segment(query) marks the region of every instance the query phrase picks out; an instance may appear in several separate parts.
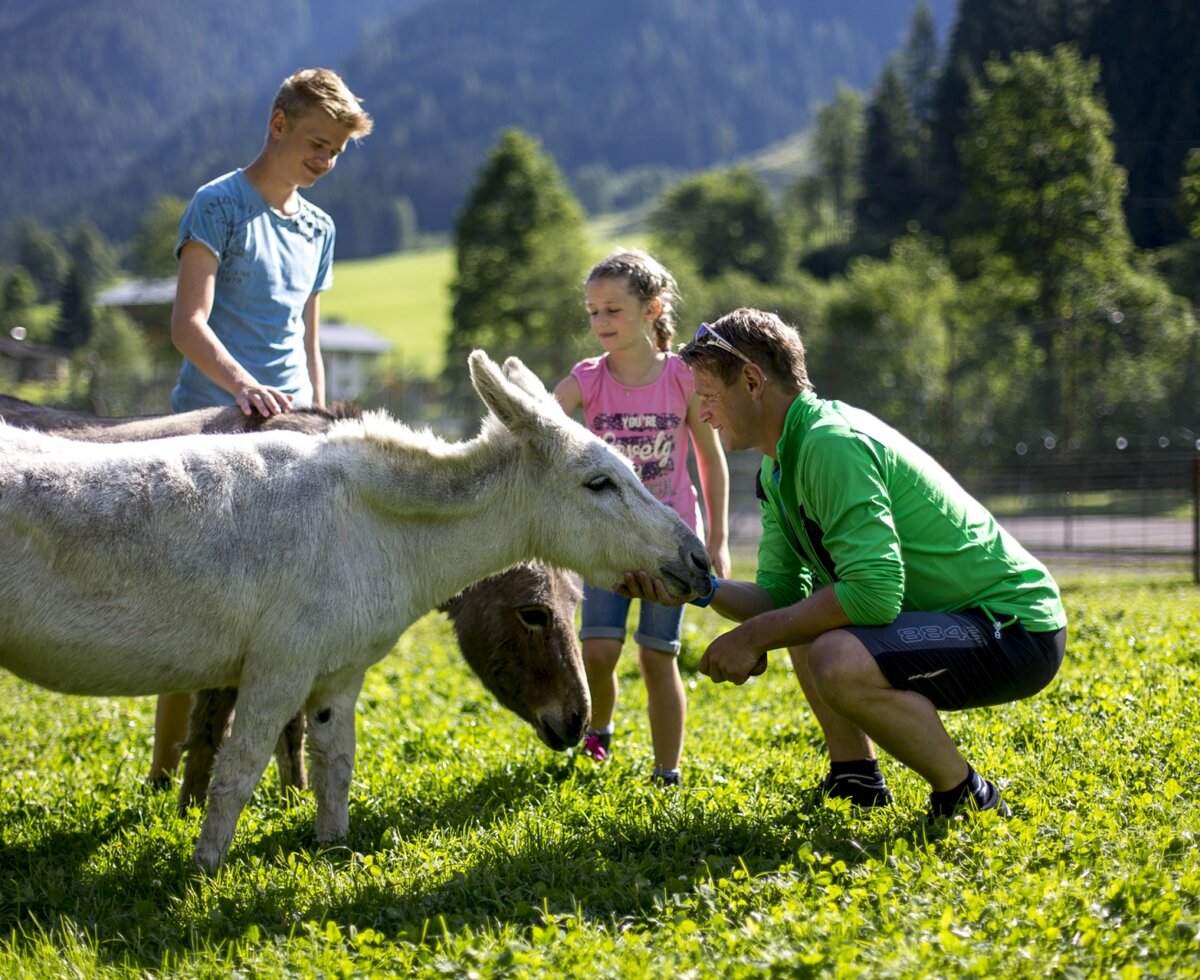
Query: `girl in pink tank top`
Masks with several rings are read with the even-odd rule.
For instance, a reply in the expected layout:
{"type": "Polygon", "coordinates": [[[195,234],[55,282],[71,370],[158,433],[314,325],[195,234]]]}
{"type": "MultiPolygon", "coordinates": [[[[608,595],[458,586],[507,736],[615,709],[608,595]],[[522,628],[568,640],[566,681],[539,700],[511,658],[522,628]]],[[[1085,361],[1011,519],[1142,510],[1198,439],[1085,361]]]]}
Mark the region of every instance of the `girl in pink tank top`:
{"type": "MultiPolygon", "coordinates": [[[[728,575],[728,470],[716,432],[701,421],[691,373],[669,349],[674,332],[677,287],[671,274],[653,257],[638,250],[622,250],[597,263],[586,280],[585,293],[591,329],[605,353],[580,362],[553,392],[568,414],[582,410],[588,428],[632,462],[646,488],[705,537],[715,576],[728,575]],[[689,451],[694,446],[704,505],[704,520],[699,512],[699,497],[688,471],[689,451]]],[[[665,785],[678,785],[687,703],[677,664],[683,607],[665,607],[642,599],[635,639],[639,648],[639,666],[647,691],[655,779],[665,785]]],[[[600,762],[609,756],[617,694],[616,669],[624,639],[630,600],[608,590],[586,586],[584,593],[581,639],[592,704],[592,721],[585,738],[585,752],[600,762]]]]}

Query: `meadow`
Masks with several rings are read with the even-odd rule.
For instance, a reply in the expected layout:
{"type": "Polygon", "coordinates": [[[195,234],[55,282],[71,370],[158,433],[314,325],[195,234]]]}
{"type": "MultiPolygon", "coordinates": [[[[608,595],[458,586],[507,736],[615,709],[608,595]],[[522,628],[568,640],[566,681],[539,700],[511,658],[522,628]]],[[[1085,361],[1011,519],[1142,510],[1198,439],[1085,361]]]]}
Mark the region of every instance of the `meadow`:
{"type": "Polygon", "coordinates": [[[451,300],[449,288],[454,272],[454,250],[446,246],[335,263],[334,286],[322,300],[323,318],[367,326],[393,344],[391,358],[396,369],[405,375],[436,376],[444,365],[445,339],[449,329],[451,300]]]}
{"type": "MultiPolygon", "coordinates": [[[[335,263],[333,288],[322,297],[322,318],[367,326],[393,344],[390,361],[395,372],[406,377],[437,377],[444,367],[446,339],[450,329],[452,297],[449,290],[455,273],[455,250],[448,244],[365,259],[342,260],[335,263]]],[[[594,261],[621,245],[645,246],[643,229],[629,219],[617,215],[589,222],[587,232],[594,261]]],[[[581,285],[578,330],[586,330],[581,285]]]]}
{"type": "Polygon", "coordinates": [[[369,674],[358,708],[359,760],[351,796],[351,834],[339,847],[318,848],[311,837],[312,799],[281,805],[272,766],[243,818],[226,867],[210,878],[189,866],[200,814],[176,815],[173,797],[144,788],[153,709],[150,699],[70,699],[0,675],[0,975],[7,977],[419,976],[424,977],[1175,977],[1200,975],[1200,871],[1195,732],[1200,729],[1200,621],[1195,586],[1179,577],[1099,577],[1093,572],[1064,582],[1073,638],[1061,676],[1040,696],[1018,704],[946,716],[947,725],[979,769],[1000,779],[1014,812],[925,825],[926,789],[917,777],[883,760],[898,803],[888,812],[861,813],[810,797],[824,769],[818,732],[782,657],[742,689],[714,685],[696,671],[697,659],[722,622],[709,610],[689,610],[682,663],[690,709],[684,788],[666,791],[652,786],[644,694],[631,654],[621,661],[622,697],[614,756],[607,764],[541,747],[527,727],[495,704],[464,666],[442,614],[425,616],[369,674]]]}

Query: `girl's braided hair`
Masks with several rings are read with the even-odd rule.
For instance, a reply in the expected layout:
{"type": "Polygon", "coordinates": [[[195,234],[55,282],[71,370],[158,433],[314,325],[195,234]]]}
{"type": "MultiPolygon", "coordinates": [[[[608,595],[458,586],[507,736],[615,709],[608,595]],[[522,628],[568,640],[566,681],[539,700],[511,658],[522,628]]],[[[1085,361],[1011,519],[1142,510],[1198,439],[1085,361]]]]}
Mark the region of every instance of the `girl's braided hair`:
{"type": "Polygon", "coordinates": [[[627,279],[631,293],[644,304],[658,298],[661,304],[661,309],[653,324],[656,348],[662,351],[669,351],[676,329],[676,304],[679,298],[678,286],[673,276],[659,261],[646,252],[636,249],[622,249],[610,255],[595,265],[586,278],[585,284],[598,280],[623,278],[627,279]]]}

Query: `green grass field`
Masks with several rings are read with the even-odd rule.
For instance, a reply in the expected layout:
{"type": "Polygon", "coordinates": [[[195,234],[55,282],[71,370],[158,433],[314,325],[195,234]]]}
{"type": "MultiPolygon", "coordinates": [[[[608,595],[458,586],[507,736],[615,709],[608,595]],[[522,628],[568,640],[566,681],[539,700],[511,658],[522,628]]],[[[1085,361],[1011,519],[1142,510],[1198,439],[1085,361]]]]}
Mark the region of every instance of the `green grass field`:
{"type": "Polygon", "coordinates": [[[1195,734],[1200,728],[1200,604],[1190,582],[1142,578],[1075,579],[1063,589],[1073,628],[1067,664],[1050,689],[1025,703],[946,716],[947,726],[982,771],[1001,780],[1015,813],[1007,820],[988,814],[930,830],[923,823],[925,788],[915,776],[883,760],[899,804],[889,812],[861,815],[807,796],[824,767],[818,733],[782,658],[742,689],[712,685],[694,666],[721,622],[711,611],[689,610],[682,664],[691,707],[682,790],[653,789],[644,694],[631,655],[622,661],[623,697],[614,757],[607,765],[545,749],[524,725],[496,705],[462,664],[442,615],[426,616],[369,675],[359,705],[359,749],[348,840],[320,849],[311,839],[312,802],[280,806],[272,768],[242,819],[227,865],[213,878],[191,870],[190,854],[200,815],[176,816],[172,799],[143,789],[153,708],[150,700],[69,698],[0,675],[0,977],[422,976],[427,977],[1179,977],[1200,975],[1200,871],[1195,734]]]}
{"type": "Polygon", "coordinates": [[[450,301],[449,287],[454,271],[454,251],[444,247],[414,252],[397,253],[377,258],[341,261],[335,264],[334,286],[322,300],[323,318],[367,326],[394,344],[392,355],[406,374],[433,375],[440,372],[444,361],[445,340],[450,324],[450,301]]]}

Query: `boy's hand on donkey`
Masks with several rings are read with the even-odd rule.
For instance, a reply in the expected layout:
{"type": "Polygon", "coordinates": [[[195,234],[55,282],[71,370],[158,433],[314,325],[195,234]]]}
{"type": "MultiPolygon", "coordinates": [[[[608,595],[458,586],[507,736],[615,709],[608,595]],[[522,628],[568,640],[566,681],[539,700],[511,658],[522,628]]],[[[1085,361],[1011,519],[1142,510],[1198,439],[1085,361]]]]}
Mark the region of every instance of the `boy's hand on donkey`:
{"type": "Polygon", "coordinates": [[[246,416],[256,412],[266,417],[291,411],[294,396],[269,386],[249,383],[235,393],[235,401],[246,416]]]}

